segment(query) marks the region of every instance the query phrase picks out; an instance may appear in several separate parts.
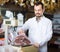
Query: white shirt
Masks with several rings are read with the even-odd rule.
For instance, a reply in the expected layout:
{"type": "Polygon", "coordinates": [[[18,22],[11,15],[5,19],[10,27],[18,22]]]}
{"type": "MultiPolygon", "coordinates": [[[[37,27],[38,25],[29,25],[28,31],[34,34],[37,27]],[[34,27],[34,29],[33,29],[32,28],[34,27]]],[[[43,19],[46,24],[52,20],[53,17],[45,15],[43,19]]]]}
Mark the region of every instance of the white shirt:
{"type": "Polygon", "coordinates": [[[36,42],[40,44],[40,46],[44,45],[46,43],[51,39],[52,35],[52,24],[51,20],[50,20],[44,16],[42,17],[41,18],[39,22],[36,21],[36,17],[31,18],[25,22],[25,23],[22,28],[24,30],[30,29],[29,30],[29,35],[28,33],[29,36],[28,37],[32,43],[36,42]]]}

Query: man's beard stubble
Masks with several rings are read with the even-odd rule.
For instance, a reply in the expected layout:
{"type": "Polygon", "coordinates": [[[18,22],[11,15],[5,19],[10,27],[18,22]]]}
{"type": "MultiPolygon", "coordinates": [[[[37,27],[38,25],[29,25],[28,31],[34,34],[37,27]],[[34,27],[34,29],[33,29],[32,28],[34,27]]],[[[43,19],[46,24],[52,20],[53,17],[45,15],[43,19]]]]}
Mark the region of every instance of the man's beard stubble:
{"type": "Polygon", "coordinates": [[[38,17],[35,13],[36,19],[38,22],[43,15],[38,15],[38,17]]]}
{"type": "Polygon", "coordinates": [[[37,15],[39,16],[35,15],[38,19],[39,18],[43,16],[44,15],[37,15]]]}

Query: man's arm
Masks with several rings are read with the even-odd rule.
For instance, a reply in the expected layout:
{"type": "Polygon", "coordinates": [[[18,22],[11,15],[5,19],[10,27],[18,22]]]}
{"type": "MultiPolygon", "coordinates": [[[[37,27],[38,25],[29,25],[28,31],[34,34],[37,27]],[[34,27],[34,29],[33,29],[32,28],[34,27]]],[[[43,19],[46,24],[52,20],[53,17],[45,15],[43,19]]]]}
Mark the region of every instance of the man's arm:
{"type": "Polygon", "coordinates": [[[32,45],[36,47],[42,46],[49,41],[52,37],[52,22],[49,22],[48,26],[47,27],[45,35],[47,35],[41,38],[43,39],[39,40],[39,42],[36,42],[32,45]]]}
{"type": "Polygon", "coordinates": [[[40,42],[40,46],[42,46],[49,41],[52,37],[52,31],[53,33],[52,28],[52,23],[51,20],[48,24],[47,28],[46,29],[46,34],[45,32],[46,37],[45,35],[40,42]]]}

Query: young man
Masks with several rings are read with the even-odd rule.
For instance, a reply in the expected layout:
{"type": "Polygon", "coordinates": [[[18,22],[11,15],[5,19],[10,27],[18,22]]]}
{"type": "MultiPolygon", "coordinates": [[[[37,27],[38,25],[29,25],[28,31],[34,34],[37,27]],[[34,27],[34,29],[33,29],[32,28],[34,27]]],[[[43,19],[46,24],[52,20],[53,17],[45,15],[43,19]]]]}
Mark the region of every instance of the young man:
{"type": "Polygon", "coordinates": [[[39,0],[39,2],[36,2],[34,6],[34,9],[35,17],[28,19],[22,27],[21,30],[26,31],[28,28],[29,32],[28,37],[31,42],[33,45],[34,46],[38,48],[39,50],[39,52],[47,52],[47,42],[51,39],[52,35],[52,24],[51,20],[50,20],[43,15],[45,9],[43,3],[42,4],[39,0]]]}

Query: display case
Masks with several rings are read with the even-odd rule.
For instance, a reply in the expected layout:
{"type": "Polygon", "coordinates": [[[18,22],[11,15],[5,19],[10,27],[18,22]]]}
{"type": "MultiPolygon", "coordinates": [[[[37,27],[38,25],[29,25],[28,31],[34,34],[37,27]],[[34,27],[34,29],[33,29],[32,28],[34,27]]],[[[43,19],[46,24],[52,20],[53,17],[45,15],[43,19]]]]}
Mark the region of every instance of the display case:
{"type": "Polygon", "coordinates": [[[55,15],[54,13],[53,22],[53,36],[50,42],[49,43],[51,44],[55,44],[60,46],[60,13],[56,13],[55,15]]]}
{"type": "Polygon", "coordinates": [[[54,14],[53,23],[53,29],[54,33],[60,34],[60,14],[54,14]]]}

